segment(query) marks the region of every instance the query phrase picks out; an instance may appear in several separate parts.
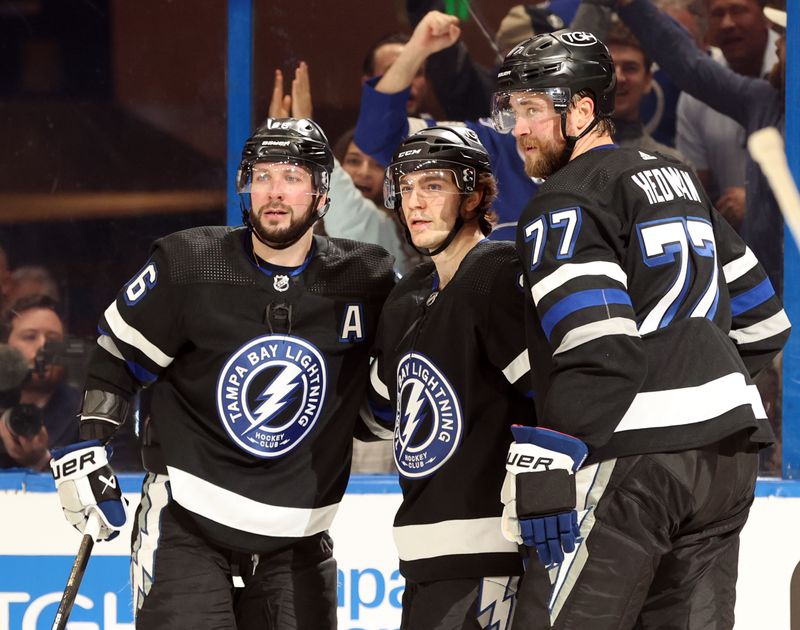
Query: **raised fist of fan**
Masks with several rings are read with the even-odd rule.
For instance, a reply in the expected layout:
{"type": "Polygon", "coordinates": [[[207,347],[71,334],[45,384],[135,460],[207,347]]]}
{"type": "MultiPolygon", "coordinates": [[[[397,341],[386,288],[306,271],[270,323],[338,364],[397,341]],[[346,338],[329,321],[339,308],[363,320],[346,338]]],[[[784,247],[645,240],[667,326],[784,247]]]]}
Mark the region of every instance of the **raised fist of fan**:
{"type": "Polygon", "coordinates": [[[418,51],[426,57],[454,45],[459,39],[461,32],[458,18],[438,11],[430,11],[423,18],[416,27],[407,45],[411,49],[418,51]]]}
{"type": "Polygon", "coordinates": [[[98,440],[92,440],[78,443],[62,449],[54,449],[50,464],[56,484],[60,501],[66,518],[77,529],[83,533],[90,515],[95,512],[100,520],[100,528],[97,540],[110,540],[117,536],[127,521],[127,501],[122,496],[117,478],[108,463],[107,447],[98,440]]]}

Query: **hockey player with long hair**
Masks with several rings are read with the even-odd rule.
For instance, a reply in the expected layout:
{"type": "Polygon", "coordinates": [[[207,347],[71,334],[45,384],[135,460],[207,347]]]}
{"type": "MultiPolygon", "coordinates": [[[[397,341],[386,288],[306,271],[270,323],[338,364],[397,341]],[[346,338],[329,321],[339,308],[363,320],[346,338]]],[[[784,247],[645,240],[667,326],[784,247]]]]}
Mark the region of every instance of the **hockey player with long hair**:
{"type": "Polygon", "coordinates": [[[430,127],[407,138],[396,151],[385,176],[385,204],[397,212],[411,246],[432,259],[406,274],[390,295],[382,313],[371,374],[373,405],[388,410],[384,416],[394,441],[394,454],[404,498],[394,520],[394,535],[400,559],[400,572],[406,579],[401,627],[405,630],[441,630],[459,628],[507,628],[514,612],[515,595],[523,566],[516,544],[504,540],[500,529],[502,505],[497,500],[504,474],[503,456],[511,440],[509,429],[513,423],[534,422],[529,363],[525,341],[521,273],[512,243],[486,240],[491,228],[491,204],[497,190],[488,155],[474,131],[461,127],[430,127]]]}
{"type": "Polygon", "coordinates": [[[137,629],[212,628],[318,630],[336,628],[337,573],[328,530],[347,484],[352,441],[368,377],[369,353],[383,302],[394,283],[393,260],[381,247],[313,235],[312,226],[324,215],[333,156],[323,131],[310,119],[268,119],[244,145],[237,183],[242,205],[244,227],[196,227],[157,240],[146,263],[122,289],[99,323],[101,334],[90,368],[80,420],[82,442],[55,454],[52,464],[66,518],[82,532],[91,511],[102,516],[101,539],[115,536],[126,520],[117,482],[108,465],[105,443],[126,417],[132,394],[143,385],[153,385],[151,421],[144,431],[143,460],[147,471],[134,529],[131,572],[137,629]]]}
{"type": "MultiPolygon", "coordinates": [[[[499,72],[492,116],[499,131],[512,131],[525,158],[527,173],[547,180],[525,209],[518,225],[517,246],[530,302],[526,322],[540,427],[515,427],[503,492],[505,534],[536,549],[540,562],[551,569],[550,621],[555,629],[730,628],[733,622],[739,536],[752,503],[758,465],[757,449],[774,439],[752,377],[772,361],[785,342],[791,328],[780,301],[758,260],[711,204],[693,171],[681,162],[656,153],[615,146],[609,119],[614,107],[615,67],[605,45],[591,33],[563,30],[525,40],[508,54],[499,72]]],[[[534,619],[517,619],[520,628],[551,627],[534,619]]]]}

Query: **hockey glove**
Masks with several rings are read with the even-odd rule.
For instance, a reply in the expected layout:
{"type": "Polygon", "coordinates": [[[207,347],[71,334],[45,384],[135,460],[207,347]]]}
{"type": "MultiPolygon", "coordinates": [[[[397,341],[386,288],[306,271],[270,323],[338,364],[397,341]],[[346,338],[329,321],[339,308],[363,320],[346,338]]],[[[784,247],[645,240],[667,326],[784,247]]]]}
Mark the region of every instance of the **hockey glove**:
{"type": "Polygon", "coordinates": [[[510,446],[506,466],[507,472],[501,492],[501,500],[504,505],[502,520],[503,536],[510,541],[536,548],[540,562],[546,566],[561,563],[565,554],[574,551],[580,531],[577,523],[575,473],[586,458],[589,450],[584,442],[571,436],[547,429],[516,425],[511,428],[515,441],[510,446]]]}
{"type": "Polygon", "coordinates": [[[98,439],[74,444],[65,448],[52,450],[53,458],[50,463],[63,511],[68,521],[82,533],[85,529],[90,513],[95,512],[100,517],[101,525],[98,540],[110,540],[117,536],[127,521],[126,500],[122,496],[117,478],[108,463],[107,448],[98,439]]]}

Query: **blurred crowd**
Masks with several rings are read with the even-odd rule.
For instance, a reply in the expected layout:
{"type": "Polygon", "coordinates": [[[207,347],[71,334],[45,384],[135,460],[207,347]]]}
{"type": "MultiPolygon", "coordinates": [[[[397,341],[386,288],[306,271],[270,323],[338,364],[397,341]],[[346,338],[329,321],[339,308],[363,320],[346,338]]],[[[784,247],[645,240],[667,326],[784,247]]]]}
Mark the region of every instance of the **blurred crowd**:
{"type": "MultiPolygon", "coordinates": [[[[524,5],[511,5],[499,25],[485,24],[475,12],[469,18],[478,21],[496,53],[496,65],[519,42],[535,34],[567,27],[594,33],[609,46],[616,70],[615,143],[679,158],[694,167],[710,199],[763,263],[777,291],[782,291],[783,237],[781,216],[762,172],[746,152],[746,138],[755,130],[769,125],[784,131],[785,3],[761,0],[554,0],[524,5]]],[[[395,215],[383,206],[384,170],[394,150],[407,135],[438,122],[425,110],[432,101],[450,124],[462,124],[474,130],[489,151],[499,186],[495,228],[490,238],[513,240],[517,217],[541,182],[527,176],[514,136],[496,131],[490,118],[496,70],[474,61],[462,39],[459,19],[444,12],[444,1],[406,0],[410,33],[381,34],[363,54],[361,108],[344,135],[332,139],[336,160],[331,182],[331,209],[317,228],[331,236],[379,243],[394,255],[401,275],[421,261],[420,255],[409,247],[395,215]]],[[[0,247],[0,342],[19,351],[30,369],[16,409],[39,410],[26,422],[9,423],[10,408],[0,423],[0,467],[45,468],[50,448],[77,440],[75,415],[80,404],[79,384],[56,359],[42,366],[45,344],[63,344],[68,337],[62,309],[64,297],[51,271],[41,266],[14,266],[0,247]]],[[[263,115],[314,118],[311,72],[325,73],[300,61],[290,78],[275,69],[271,102],[263,115]]],[[[365,445],[357,442],[354,448],[354,472],[390,473],[394,470],[389,442],[365,445]]],[[[780,435],[780,384],[777,366],[758,384],[776,431],[780,435]]],[[[132,452],[130,467],[137,467],[135,416],[128,431],[117,437],[120,449],[132,452]]],[[[780,447],[764,456],[763,473],[780,474],[780,447]]]]}

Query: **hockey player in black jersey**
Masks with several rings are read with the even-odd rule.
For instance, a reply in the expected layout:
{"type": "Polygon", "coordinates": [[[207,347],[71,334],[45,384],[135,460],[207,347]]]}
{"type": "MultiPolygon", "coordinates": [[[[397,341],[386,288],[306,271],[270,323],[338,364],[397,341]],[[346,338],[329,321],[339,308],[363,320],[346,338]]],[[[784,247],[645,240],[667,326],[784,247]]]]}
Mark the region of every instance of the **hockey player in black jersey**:
{"type": "MultiPolygon", "coordinates": [[[[758,447],[773,439],[752,377],[777,355],[789,334],[790,324],[761,265],[711,204],[693,172],[683,164],[657,154],[614,146],[608,118],[614,109],[615,69],[606,47],[590,33],[564,30],[526,40],[508,54],[499,72],[492,116],[498,129],[515,133],[529,175],[547,179],[518,222],[517,246],[530,302],[526,322],[540,428],[515,428],[503,491],[505,532],[513,539],[535,548],[542,563],[551,567],[550,617],[554,628],[604,629],[653,628],[720,629],[732,627],[739,537],[753,499],[758,447]]],[[[520,628],[538,628],[536,619],[517,619],[520,628]]]]}
{"type": "Polygon", "coordinates": [[[369,354],[382,305],[394,282],[391,257],[381,247],[312,235],[312,225],[325,213],[333,156],[322,130],[308,119],[268,119],[245,144],[237,180],[245,228],[203,227],[177,233],[157,240],[147,261],[108,308],[99,324],[101,335],[90,368],[80,422],[83,442],[54,455],[53,467],[66,516],[82,531],[90,511],[103,515],[102,538],[112,536],[125,522],[118,486],[106,460],[104,444],[124,419],[132,395],[141,386],[153,384],[152,406],[143,458],[147,472],[134,528],[132,580],[137,629],[212,628],[318,630],[336,627],[337,573],[328,530],[348,481],[352,439],[368,379],[369,354]]]}
{"type": "Polygon", "coordinates": [[[394,535],[399,554],[401,574],[406,578],[401,628],[405,630],[437,630],[469,628],[508,628],[515,606],[515,593],[523,567],[516,545],[502,538],[499,492],[505,474],[503,456],[511,440],[509,429],[513,423],[533,423],[534,415],[524,328],[521,270],[512,244],[485,239],[491,228],[489,209],[497,190],[488,155],[474,132],[462,127],[430,127],[407,138],[396,151],[385,177],[385,203],[396,211],[412,247],[433,259],[409,272],[389,295],[379,325],[376,358],[372,364],[370,393],[378,407],[388,408],[386,437],[394,439],[394,454],[404,498],[394,520],[394,535]]]}

